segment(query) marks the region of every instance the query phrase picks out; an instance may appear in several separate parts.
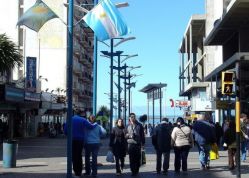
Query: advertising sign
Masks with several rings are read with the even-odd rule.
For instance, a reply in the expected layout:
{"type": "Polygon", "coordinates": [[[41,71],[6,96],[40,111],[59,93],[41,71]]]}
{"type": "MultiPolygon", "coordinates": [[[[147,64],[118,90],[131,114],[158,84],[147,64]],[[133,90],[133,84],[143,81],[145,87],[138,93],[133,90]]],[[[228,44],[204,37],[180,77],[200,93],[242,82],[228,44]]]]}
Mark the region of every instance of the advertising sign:
{"type": "Polygon", "coordinates": [[[178,107],[187,107],[191,106],[190,103],[191,102],[187,100],[179,101],[181,100],[176,100],[175,102],[175,106],[178,107]]]}
{"type": "Polygon", "coordinates": [[[25,86],[27,91],[30,91],[35,92],[36,90],[36,57],[27,57],[26,60],[26,80],[25,84],[26,84],[25,86]]]}

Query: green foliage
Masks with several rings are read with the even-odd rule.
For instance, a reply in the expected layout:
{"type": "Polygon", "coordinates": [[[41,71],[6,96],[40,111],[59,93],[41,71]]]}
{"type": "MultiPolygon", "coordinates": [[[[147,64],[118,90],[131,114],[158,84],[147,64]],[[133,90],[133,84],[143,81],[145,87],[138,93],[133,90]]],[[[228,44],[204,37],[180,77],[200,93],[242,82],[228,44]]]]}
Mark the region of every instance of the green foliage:
{"type": "Polygon", "coordinates": [[[105,106],[101,106],[97,114],[97,116],[107,116],[109,119],[110,114],[110,110],[105,106]]]}
{"type": "Polygon", "coordinates": [[[19,66],[23,63],[22,56],[19,51],[17,45],[16,47],[15,43],[10,40],[6,35],[7,34],[0,34],[0,73],[10,72],[15,66],[19,66]]]}

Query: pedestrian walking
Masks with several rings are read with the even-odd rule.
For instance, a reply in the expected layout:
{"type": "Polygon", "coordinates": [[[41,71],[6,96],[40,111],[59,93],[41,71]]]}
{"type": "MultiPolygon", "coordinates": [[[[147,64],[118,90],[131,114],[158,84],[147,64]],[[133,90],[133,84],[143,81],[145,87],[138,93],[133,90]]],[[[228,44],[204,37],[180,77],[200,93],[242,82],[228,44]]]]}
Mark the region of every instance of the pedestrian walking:
{"type": "Polygon", "coordinates": [[[227,130],[225,131],[224,136],[224,145],[226,145],[228,149],[228,160],[229,170],[233,170],[235,168],[236,152],[236,126],[234,121],[229,121],[229,126],[227,130]]]}
{"type": "MultiPolygon", "coordinates": [[[[97,158],[100,145],[100,139],[103,134],[104,134],[101,128],[97,123],[96,126],[96,127],[92,129],[86,129],[85,140],[85,171],[86,171],[84,175],[87,176],[91,175],[92,177],[96,177],[97,175],[97,158]],[[90,155],[92,158],[92,163],[90,163],[90,155]]],[[[91,115],[90,114],[89,119],[90,123],[95,123],[95,116],[91,115]]]]}
{"type": "MultiPolygon", "coordinates": [[[[73,168],[75,175],[76,176],[80,177],[82,173],[83,164],[82,161],[82,153],[84,144],[85,134],[85,128],[92,129],[96,127],[96,124],[92,124],[89,122],[88,122],[86,118],[82,117],[84,114],[84,112],[80,110],[76,110],[76,116],[75,114],[72,118],[72,156],[73,168]]],[[[64,130],[66,135],[67,135],[67,124],[65,124],[65,126],[64,130]]]]}
{"type": "Polygon", "coordinates": [[[152,143],[156,151],[156,160],[157,160],[156,164],[156,168],[157,174],[159,174],[161,173],[162,161],[162,154],[163,156],[163,174],[165,174],[168,172],[169,166],[170,155],[171,143],[171,135],[172,127],[169,125],[168,118],[162,118],[162,120],[160,124],[156,127],[154,132],[152,136],[152,143]]]}
{"type": "Polygon", "coordinates": [[[116,127],[113,128],[110,137],[110,143],[109,145],[115,157],[116,165],[116,175],[120,175],[124,168],[124,163],[127,150],[127,143],[125,137],[125,129],[124,125],[123,120],[119,118],[116,122],[116,127]]]}
{"type": "Polygon", "coordinates": [[[248,119],[246,114],[242,113],[240,119],[241,135],[241,161],[245,162],[246,160],[247,144],[249,137],[247,134],[247,127],[246,127],[248,119]]]}
{"type": "Polygon", "coordinates": [[[178,173],[179,173],[181,168],[182,168],[182,171],[186,172],[187,170],[187,160],[190,148],[193,146],[193,135],[192,135],[190,127],[186,125],[183,118],[182,117],[178,117],[177,120],[177,127],[174,127],[174,128],[171,135],[172,140],[172,144],[174,148],[175,158],[174,167],[175,165],[175,172],[178,173]]]}
{"type": "Polygon", "coordinates": [[[141,164],[141,149],[143,149],[145,142],[144,130],[142,124],[137,121],[136,119],[136,115],[133,113],[131,113],[130,116],[130,122],[126,129],[126,134],[125,136],[127,140],[128,146],[128,151],[130,163],[130,167],[132,174],[132,176],[136,176],[139,172],[139,168],[141,164]]]}
{"type": "Polygon", "coordinates": [[[221,139],[223,135],[223,130],[219,122],[216,122],[215,125],[216,140],[216,143],[218,147],[220,147],[221,139]]]}
{"type": "Polygon", "coordinates": [[[214,125],[209,122],[210,118],[211,120],[210,114],[206,112],[203,117],[199,118],[193,125],[193,130],[192,130],[196,143],[198,147],[199,153],[199,160],[201,164],[201,169],[205,170],[206,169],[210,169],[210,149],[211,149],[210,145],[216,143],[215,133],[215,129],[214,125]]]}

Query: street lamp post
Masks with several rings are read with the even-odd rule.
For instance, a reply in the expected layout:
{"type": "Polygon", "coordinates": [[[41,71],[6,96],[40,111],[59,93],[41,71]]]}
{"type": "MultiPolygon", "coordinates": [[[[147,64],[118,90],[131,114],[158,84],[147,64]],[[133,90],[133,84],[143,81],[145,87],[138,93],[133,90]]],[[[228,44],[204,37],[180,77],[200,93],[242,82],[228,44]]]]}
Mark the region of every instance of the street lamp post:
{"type": "MultiPolygon", "coordinates": [[[[137,75],[132,75],[131,76],[130,71],[134,69],[141,68],[141,66],[131,67],[127,66],[125,62],[125,65],[121,67],[124,69],[124,75],[119,77],[123,79],[124,79],[124,121],[126,125],[126,109],[127,111],[126,105],[126,101],[127,103],[126,98],[127,98],[126,93],[127,95],[126,91],[127,87],[125,86],[128,86],[129,96],[128,95],[129,99],[129,108],[128,112],[130,113],[130,97],[131,99],[130,94],[131,96],[130,91],[130,87],[131,89],[132,85],[130,81],[131,78],[134,77],[139,76],[137,75]],[[127,77],[127,68],[131,68],[128,73],[129,74],[127,77]],[[127,84],[127,78],[129,82],[127,84]]],[[[135,87],[134,84],[133,86],[135,87]]]]}
{"type": "Polygon", "coordinates": [[[126,126],[126,111],[127,113],[126,109],[127,111],[126,104],[126,80],[127,66],[125,62],[124,67],[124,77],[125,75],[124,82],[124,122],[126,126]]]}
{"type": "MultiPolygon", "coordinates": [[[[93,101],[92,99],[93,107],[93,113],[96,117],[97,107],[97,53],[98,47],[97,45],[98,43],[96,35],[94,35],[94,57],[93,72],[93,101]]],[[[98,4],[98,0],[94,0],[94,5],[97,5],[98,4]]]]}
{"type": "Polygon", "coordinates": [[[72,178],[72,85],[73,77],[72,73],[73,61],[73,14],[74,14],[73,10],[74,4],[74,0],[68,0],[69,4],[68,17],[68,39],[67,58],[67,96],[68,100],[67,119],[67,128],[68,132],[67,139],[67,178],[72,178]]]}
{"type": "Polygon", "coordinates": [[[112,131],[113,121],[113,58],[114,56],[118,56],[124,51],[118,51],[114,53],[113,50],[113,40],[115,39],[111,39],[110,52],[106,51],[101,51],[104,55],[109,56],[110,56],[110,61],[111,59],[110,64],[111,62],[110,67],[110,79],[111,77],[110,82],[110,132],[112,131]]]}
{"type": "Polygon", "coordinates": [[[113,47],[116,47],[122,43],[127,41],[135,39],[135,37],[130,37],[126,38],[112,38],[110,42],[110,52],[106,51],[101,51],[103,55],[108,56],[109,56],[111,61],[110,70],[110,78],[111,76],[110,83],[110,91],[111,89],[110,93],[111,97],[110,95],[110,132],[112,131],[113,113],[113,59],[114,61],[113,57],[116,56],[120,56],[122,52],[120,51],[118,51],[114,53],[113,51],[113,47]],[[121,39],[118,43],[114,45],[114,39],[121,39]]]}

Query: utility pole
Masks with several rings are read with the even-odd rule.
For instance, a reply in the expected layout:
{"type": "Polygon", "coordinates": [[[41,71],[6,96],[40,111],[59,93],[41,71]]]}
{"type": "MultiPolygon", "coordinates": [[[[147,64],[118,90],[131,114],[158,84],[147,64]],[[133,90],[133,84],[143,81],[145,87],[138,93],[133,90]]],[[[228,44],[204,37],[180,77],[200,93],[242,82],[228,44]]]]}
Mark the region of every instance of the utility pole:
{"type": "Polygon", "coordinates": [[[237,61],[236,64],[236,96],[236,147],[236,158],[237,172],[236,177],[239,178],[241,177],[241,165],[240,148],[240,116],[241,109],[240,100],[240,68],[240,61],[237,61]]]}

